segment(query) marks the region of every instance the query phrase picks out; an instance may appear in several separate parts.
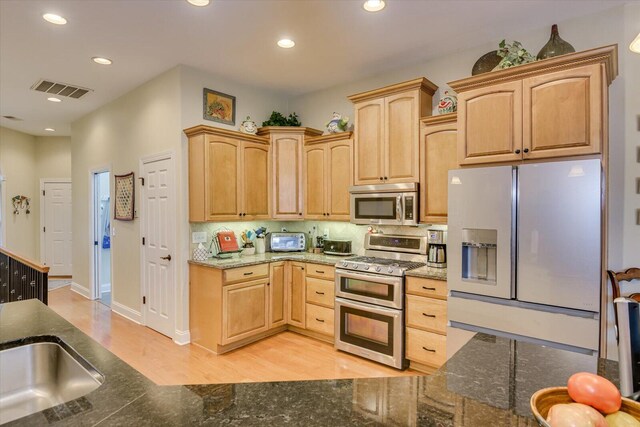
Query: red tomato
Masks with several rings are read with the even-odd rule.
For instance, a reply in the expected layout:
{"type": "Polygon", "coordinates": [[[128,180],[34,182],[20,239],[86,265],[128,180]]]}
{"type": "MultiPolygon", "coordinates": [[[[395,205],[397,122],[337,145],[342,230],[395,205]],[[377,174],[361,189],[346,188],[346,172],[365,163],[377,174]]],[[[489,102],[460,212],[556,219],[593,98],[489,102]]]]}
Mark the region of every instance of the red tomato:
{"type": "Polygon", "coordinates": [[[581,372],[573,375],[569,378],[567,386],[569,395],[574,401],[591,406],[606,414],[610,414],[619,410],[621,406],[621,396],[620,392],[613,383],[602,377],[591,373],[581,372]]]}

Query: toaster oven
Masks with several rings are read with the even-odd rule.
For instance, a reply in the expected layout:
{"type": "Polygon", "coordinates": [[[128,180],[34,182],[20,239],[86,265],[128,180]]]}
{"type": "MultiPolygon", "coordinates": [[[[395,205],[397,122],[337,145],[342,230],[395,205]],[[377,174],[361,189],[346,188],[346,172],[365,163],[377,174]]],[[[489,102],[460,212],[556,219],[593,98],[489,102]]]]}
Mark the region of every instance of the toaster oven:
{"type": "Polygon", "coordinates": [[[283,252],[306,251],[306,237],[304,232],[275,232],[273,233],[267,233],[266,238],[266,250],[270,252],[283,252]]]}

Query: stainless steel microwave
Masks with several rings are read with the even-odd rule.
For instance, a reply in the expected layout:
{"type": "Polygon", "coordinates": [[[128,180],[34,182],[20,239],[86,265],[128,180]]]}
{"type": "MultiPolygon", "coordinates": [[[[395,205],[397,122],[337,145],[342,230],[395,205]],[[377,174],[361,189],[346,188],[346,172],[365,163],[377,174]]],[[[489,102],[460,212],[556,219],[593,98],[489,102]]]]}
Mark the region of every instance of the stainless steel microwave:
{"type": "Polygon", "coordinates": [[[351,223],[358,224],[401,225],[417,225],[419,221],[418,198],[418,183],[399,183],[395,184],[364,185],[350,187],[351,223]]]}

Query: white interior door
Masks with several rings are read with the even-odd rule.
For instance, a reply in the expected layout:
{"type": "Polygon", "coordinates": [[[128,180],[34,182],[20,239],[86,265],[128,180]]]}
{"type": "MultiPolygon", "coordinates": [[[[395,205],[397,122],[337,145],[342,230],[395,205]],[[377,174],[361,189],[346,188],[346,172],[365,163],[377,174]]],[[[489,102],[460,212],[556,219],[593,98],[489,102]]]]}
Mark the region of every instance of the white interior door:
{"type": "Polygon", "coordinates": [[[168,336],[173,336],[174,328],[175,274],[175,240],[176,225],[175,194],[175,184],[172,158],[143,162],[142,170],[143,186],[142,226],[144,242],[143,250],[145,303],[144,305],[146,325],[168,336]]]}
{"type": "Polygon", "coordinates": [[[70,276],[72,273],[72,259],[71,254],[72,232],[71,226],[72,204],[71,182],[44,182],[44,234],[45,244],[44,264],[50,267],[49,276],[70,276]]]}

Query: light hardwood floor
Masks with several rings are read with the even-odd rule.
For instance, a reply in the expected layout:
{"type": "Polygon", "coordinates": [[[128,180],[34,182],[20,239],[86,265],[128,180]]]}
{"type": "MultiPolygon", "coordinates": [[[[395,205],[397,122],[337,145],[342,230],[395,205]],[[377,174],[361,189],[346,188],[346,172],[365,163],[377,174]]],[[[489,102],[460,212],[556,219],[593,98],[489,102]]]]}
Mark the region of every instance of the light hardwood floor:
{"type": "Polygon", "coordinates": [[[91,301],[73,292],[68,286],[49,292],[49,307],[110,351],[156,383],[162,385],[200,384],[331,379],[418,375],[415,371],[399,371],[361,358],[337,351],[331,345],[291,332],[284,332],[223,355],[216,355],[194,345],[178,346],[170,339],[148,328],[134,323],[110,311],[108,307],[96,301],[91,301]]]}

